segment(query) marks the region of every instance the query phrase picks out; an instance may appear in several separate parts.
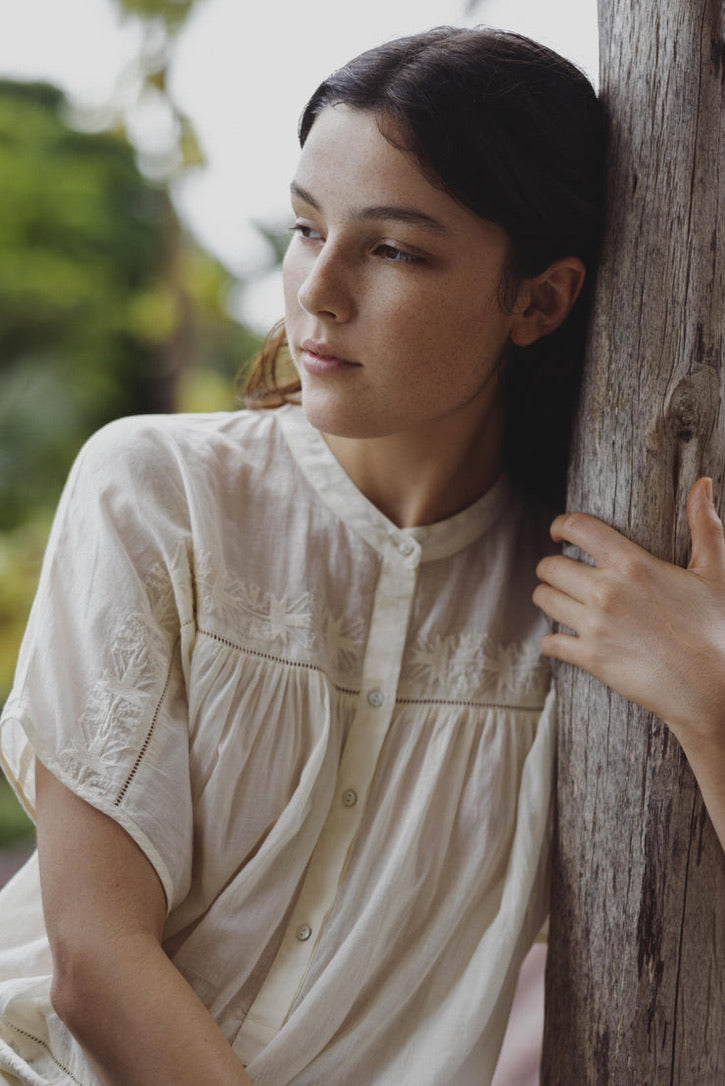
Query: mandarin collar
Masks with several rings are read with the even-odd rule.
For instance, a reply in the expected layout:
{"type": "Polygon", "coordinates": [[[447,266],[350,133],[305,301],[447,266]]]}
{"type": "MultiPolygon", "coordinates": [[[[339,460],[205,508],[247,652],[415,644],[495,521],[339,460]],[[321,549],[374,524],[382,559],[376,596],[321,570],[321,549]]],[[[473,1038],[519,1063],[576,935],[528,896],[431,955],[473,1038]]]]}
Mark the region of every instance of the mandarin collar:
{"type": "Polygon", "coordinates": [[[299,466],[320,497],[333,512],[381,554],[390,552],[391,546],[404,558],[423,562],[448,557],[463,549],[487,532],[510,504],[512,497],[510,485],[505,475],[501,476],[483,496],[462,511],[444,520],[428,525],[401,529],[385,516],[357,487],[338,462],[319,431],[308,422],[301,407],[288,404],[274,410],[284,436],[299,466]]]}

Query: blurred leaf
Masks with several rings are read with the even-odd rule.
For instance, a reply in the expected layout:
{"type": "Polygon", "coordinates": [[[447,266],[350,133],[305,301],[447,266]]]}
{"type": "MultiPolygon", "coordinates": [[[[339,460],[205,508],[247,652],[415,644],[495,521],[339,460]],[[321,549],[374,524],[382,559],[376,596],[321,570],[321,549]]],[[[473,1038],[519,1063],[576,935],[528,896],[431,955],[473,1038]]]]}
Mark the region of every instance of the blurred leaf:
{"type": "Polygon", "coordinates": [[[32,842],[34,827],[32,822],[25,813],[9,785],[0,774],[0,848],[24,841],[32,842]]]}
{"type": "Polygon", "coordinates": [[[290,240],[290,232],[286,225],[272,224],[266,224],[258,220],[254,220],[253,225],[269,245],[272,250],[274,262],[273,266],[281,266],[290,240]]]}
{"type": "Polygon", "coordinates": [[[127,330],[139,339],[150,344],[160,344],[166,342],[173,336],[179,325],[181,318],[179,296],[167,288],[160,286],[146,292],[137,294],[132,298],[127,311],[126,324],[127,330]]]}
{"type": "Polygon", "coordinates": [[[178,115],[180,133],[178,138],[181,163],[184,168],[190,168],[203,166],[206,160],[190,120],[184,115],[178,115]]]}
{"type": "Polygon", "coordinates": [[[194,367],[187,369],[180,378],[178,392],[178,402],[180,411],[199,412],[213,412],[234,410],[238,406],[232,381],[211,370],[194,367]]]}
{"type": "Polygon", "coordinates": [[[0,533],[0,705],[5,699],[10,690],[13,669],[28,616],[50,527],[51,514],[49,509],[39,513],[30,521],[11,532],[0,533]]]}
{"type": "Polygon", "coordinates": [[[166,84],[167,76],[167,71],[166,67],[162,67],[159,71],[149,73],[147,80],[148,84],[166,95],[167,88],[166,84]]]}
{"type": "Polygon", "coordinates": [[[116,0],[117,5],[123,12],[140,16],[146,19],[158,20],[171,30],[176,30],[184,23],[194,6],[196,0],[116,0]]]}

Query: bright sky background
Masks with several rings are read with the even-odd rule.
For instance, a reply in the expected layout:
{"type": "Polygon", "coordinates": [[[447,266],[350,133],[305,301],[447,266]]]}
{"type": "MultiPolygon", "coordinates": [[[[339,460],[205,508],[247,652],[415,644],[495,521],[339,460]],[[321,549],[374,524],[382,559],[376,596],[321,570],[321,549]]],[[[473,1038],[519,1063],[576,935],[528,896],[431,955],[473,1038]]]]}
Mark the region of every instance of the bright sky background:
{"type": "MultiPolygon", "coordinates": [[[[178,106],[192,118],[207,163],[175,189],[176,204],[193,233],[236,274],[249,274],[265,263],[266,251],[251,223],[254,219],[277,225],[287,217],[289,183],[297,156],[296,124],[305,100],[330,71],[361,51],[384,40],[440,24],[471,25],[481,22],[523,33],[549,45],[581,65],[596,82],[598,60],[595,0],[485,0],[468,16],[464,0],[259,0],[201,0],[179,40],[169,83],[178,106]]],[[[121,22],[110,0],[0,0],[0,77],[46,79],[64,88],[73,102],[84,111],[100,111],[112,99],[133,101],[134,83],[128,71],[140,41],[137,26],[121,22]]],[[[263,329],[281,314],[280,285],[276,277],[261,277],[256,287],[234,301],[233,308],[263,329]]],[[[165,114],[148,105],[142,115],[130,113],[129,130],[141,149],[163,139],[168,126],[165,114]]]]}

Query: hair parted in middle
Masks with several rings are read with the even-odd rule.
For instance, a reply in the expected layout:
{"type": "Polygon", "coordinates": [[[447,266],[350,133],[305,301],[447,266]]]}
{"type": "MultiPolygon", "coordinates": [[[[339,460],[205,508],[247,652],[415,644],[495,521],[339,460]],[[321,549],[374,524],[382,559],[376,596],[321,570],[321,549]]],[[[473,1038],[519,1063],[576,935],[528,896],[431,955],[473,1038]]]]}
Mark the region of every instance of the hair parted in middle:
{"type": "MultiPolygon", "coordinates": [[[[442,27],[389,42],[363,53],[332,74],[316,89],[303,112],[298,130],[302,147],[317,117],[328,106],[343,105],[375,114],[381,132],[394,146],[413,153],[427,178],[481,218],[503,226],[511,242],[511,262],[501,286],[504,304],[515,296],[520,280],[540,274],[557,258],[580,257],[588,271],[585,286],[569,317],[557,331],[526,348],[510,345],[502,362],[505,423],[502,463],[515,487],[525,497],[542,505],[559,505],[563,499],[571,422],[577,401],[591,293],[603,235],[605,191],[606,129],[603,110],[588,79],[576,66],[553,51],[523,36],[493,29],[442,27]]],[[[287,355],[283,323],[274,328],[246,384],[246,404],[251,407],[275,407],[295,397],[301,387],[297,378],[279,379],[279,363],[287,355]]]]}

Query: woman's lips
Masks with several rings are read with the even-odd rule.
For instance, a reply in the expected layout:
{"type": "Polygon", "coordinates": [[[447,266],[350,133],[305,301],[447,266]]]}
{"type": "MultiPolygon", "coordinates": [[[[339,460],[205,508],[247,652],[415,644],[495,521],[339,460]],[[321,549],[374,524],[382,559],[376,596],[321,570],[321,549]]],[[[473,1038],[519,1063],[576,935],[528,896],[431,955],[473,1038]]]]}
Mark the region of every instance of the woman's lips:
{"type": "Polygon", "coordinates": [[[357,367],[359,363],[353,362],[338,355],[334,351],[329,345],[306,340],[302,345],[301,362],[307,372],[314,375],[326,375],[357,367]]]}

